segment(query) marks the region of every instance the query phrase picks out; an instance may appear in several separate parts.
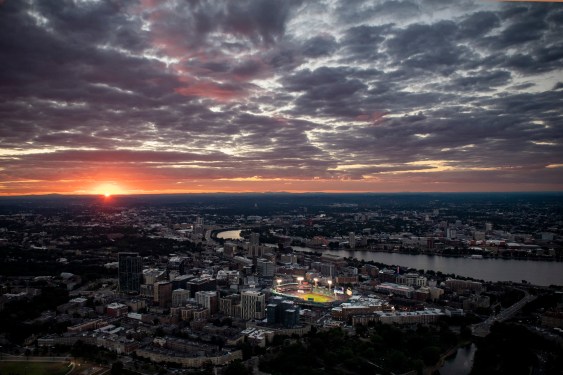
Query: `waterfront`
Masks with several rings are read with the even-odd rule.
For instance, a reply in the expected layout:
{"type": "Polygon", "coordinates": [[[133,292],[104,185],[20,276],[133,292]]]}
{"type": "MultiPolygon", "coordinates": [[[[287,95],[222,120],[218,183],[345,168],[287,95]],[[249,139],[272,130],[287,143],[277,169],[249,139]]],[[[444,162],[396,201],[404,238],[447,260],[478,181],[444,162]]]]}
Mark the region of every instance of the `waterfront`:
{"type": "Polygon", "coordinates": [[[240,236],[241,230],[227,230],[229,231],[224,231],[217,233],[216,237],[220,239],[231,240],[240,240],[243,238],[240,236]]]}
{"type": "MultiPolygon", "coordinates": [[[[490,258],[476,259],[427,255],[414,255],[398,253],[340,250],[322,250],[322,252],[361,260],[378,262],[389,265],[395,265],[422,270],[430,270],[488,281],[510,281],[519,283],[525,280],[533,284],[545,286],[554,285],[563,285],[563,263],[559,262],[490,258]]],[[[217,237],[225,239],[239,239],[241,230],[231,230],[218,233],[217,237]]],[[[297,251],[314,252],[320,252],[321,250],[294,246],[293,249],[297,251]]]]}
{"type": "Polygon", "coordinates": [[[476,345],[472,343],[472,344],[466,346],[458,348],[456,352],[450,357],[445,360],[443,366],[439,370],[440,375],[468,375],[471,371],[473,365],[473,361],[476,350],[476,345]]]}
{"type": "MultiPolygon", "coordinates": [[[[349,257],[391,265],[395,265],[422,270],[430,270],[488,281],[504,281],[521,282],[525,280],[533,284],[546,286],[551,285],[563,285],[563,263],[559,262],[488,258],[482,259],[474,259],[458,257],[450,257],[426,255],[414,255],[397,253],[339,250],[326,250],[322,253],[329,253],[345,257],[349,257]]],[[[316,251],[309,248],[294,247],[294,250],[307,251],[316,251]]]]}

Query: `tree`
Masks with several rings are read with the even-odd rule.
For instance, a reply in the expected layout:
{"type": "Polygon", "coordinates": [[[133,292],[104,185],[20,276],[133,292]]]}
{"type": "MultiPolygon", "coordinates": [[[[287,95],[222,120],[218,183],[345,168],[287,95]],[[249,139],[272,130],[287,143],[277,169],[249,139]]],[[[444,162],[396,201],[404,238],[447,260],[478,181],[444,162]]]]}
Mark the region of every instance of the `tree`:
{"type": "Polygon", "coordinates": [[[111,369],[111,375],[117,375],[122,374],[124,365],[123,364],[121,361],[117,361],[113,363],[111,369]]]}
{"type": "Polygon", "coordinates": [[[440,358],[440,349],[437,347],[432,346],[430,347],[426,347],[422,349],[421,353],[424,364],[428,366],[431,366],[437,363],[440,358]]]}
{"type": "Polygon", "coordinates": [[[227,375],[250,375],[252,372],[244,366],[240,360],[235,360],[229,364],[225,370],[224,374],[227,375]]]}
{"type": "Polygon", "coordinates": [[[213,373],[214,366],[211,361],[207,361],[203,364],[202,368],[203,370],[203,374],[205,374],[212,375],[213,373]]]}
{"type": "Polygon", "coordinates": [[[360,323],[355,326],[356,332],[357,335],[360,336],[364,337],[367,335],[368,331],[367,327],[360,323]]]}

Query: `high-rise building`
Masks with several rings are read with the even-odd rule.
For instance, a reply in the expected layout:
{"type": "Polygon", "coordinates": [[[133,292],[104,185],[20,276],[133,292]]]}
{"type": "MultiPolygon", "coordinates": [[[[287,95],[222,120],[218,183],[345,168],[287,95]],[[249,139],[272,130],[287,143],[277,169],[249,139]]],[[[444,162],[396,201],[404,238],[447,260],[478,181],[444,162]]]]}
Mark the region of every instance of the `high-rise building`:
{"type": "Polygon", "coordinates": [[[257,260],[257,272],[260,276],[265,277],[273,277],[275,272],[275,264],[271,261],[262,258],[257,260]]]}
{"type": "Polygon", "coordinates": [[[262,292],[251,290],[241,292],[241,317],[244,319],[264,319],[265,315],[265,296],[262,292]]]}
{"type": "Polygon", "coordinates": [[[247,253],[247,256],[251,258],[258,257],[262,257],[266,249],[265,246],[261,246],[260,243],[260,234],[258,233],[251,233],[250,235],[250,239],[249,243],[245,244],[246,249],[247,253]]]}
{"type": "Polygon", "coordinates": [[[349,245],[351,249],[354,249],[356,246],[356,242],[355,233],[353,232],[349,232],[349,245]]]}
{"type": "Polygon", "coordinates": [[[188,301],[190,297],[190,293],[188,290],[184,289],[176,289],[172,291],[172,306],[175,307],[184,306],[188,301]]]}
{"type": "Polygon", "coordinates": [[[212,315],[216,313],[218,308],[218,296],[216,291],[199,291],[195,293],[196,303],[209,310],[210,314],[212,315]]]}
{"type": "Polygon", "coordinates": [[[180,289],[186,289],[187,283],[191,280],[196,278],[195,276],[189,275],[181,275],[172,279],[173,286],[173,290],[180,289]]]}
{"type": "Polygon", "coordinates": [[[152,269],[146,269],[142,271],[143,279],[143,284],[148,284],[153,285],[155,282],[160,281],[166,280],[166,272],[163,270],[156,269],[150,268],[152,269]]]}
{"type": "Polygon", "coordinates": [[[165,281],[160,281],[154,284],[154,292],[153,301],[158,303],[159,306],[166,308],[171,306],[172,302],[172,283],[165,281]]]}
{"type": "Polygon", "coordinates": [[[233,294],[219,299],[219,312],[232,317],[237,317],[236,310],[240,311],[240,302],[241,298],[239,294],[233,294]],[[236,306],[239,306],[239,309],[236,309],[236,306]]]}
{"type": "Polygon", "coordinates": [[[287,328],[291,328],[299,324],[299,319],[300,311],[299,306],[292,301],[286,300],[280,297],[273,297],[267,307],[267,322],[270,324],[278,324],[282,325],[287,328]]]}
{"type": "Polygon", "coordinates": [[[258,233],[251,233],[250,236],[250,245],[259,245],[260,241],[260,234],[258,233]]]}
{"type": "Polygon", "coordinates": [[[216,279],[212,278],[197,278],[191,280],[187,282],[186,287],[190,292],[190,297],[195,299],[195,294],[199,291],[213,291],[217,289],[217,283],[216,279]]]}
{"type": "Polygon", "coordinates": [[[336,272],[334,264],[326,263],[321,263],[320,267],[320,271],[323,276],[330,277],[334,277],[336,272]]]}
{"type": "Polygon", "coordinates": [[[120,252],[118,255],[118,277],[119,291],[123,293],[139,293],[142,280],[142,259],[138,253],[128,252],[120,252]]]}

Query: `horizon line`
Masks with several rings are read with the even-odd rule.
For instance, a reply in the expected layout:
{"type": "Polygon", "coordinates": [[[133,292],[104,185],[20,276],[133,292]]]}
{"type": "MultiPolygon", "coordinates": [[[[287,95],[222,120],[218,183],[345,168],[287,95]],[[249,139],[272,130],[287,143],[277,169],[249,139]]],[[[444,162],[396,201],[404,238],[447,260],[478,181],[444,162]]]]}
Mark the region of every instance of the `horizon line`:
{"type": "Polygon", "coordinates": [[[394,192],[358,191],[352,192],[342,191],[338,192],[330,191],[308,191],[298,192],[284,191],[244,192],[223,192],[219,191],[213,192],[196,192],[174,193],[142,193],[120,194],[112,194],[108,197],[103,194],[89,193],[46,193],[28,194],[0,195],[0,199],[7,198],[44,197],[54,196],[63,197],[99,197],[109,199],[116,197],[154,196],[170,196],[193,195],[270,195],[278,194],[297,195],[317,194],[334,195],[353,195],[384,194],[388,195],[401,194],[526,194],[530,193],[535,194],[557,193],[562,194],[563,190],[525,190],[521,191],[404,191],[394,192]]]}

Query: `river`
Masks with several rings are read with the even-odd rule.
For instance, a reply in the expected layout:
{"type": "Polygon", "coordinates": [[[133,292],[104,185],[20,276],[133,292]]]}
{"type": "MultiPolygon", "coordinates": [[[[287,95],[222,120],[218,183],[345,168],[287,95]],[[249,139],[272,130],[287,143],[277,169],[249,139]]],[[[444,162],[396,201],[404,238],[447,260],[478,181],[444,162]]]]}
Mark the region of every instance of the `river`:
{"type": "MultiPolygon", "coordinates": [[[[526,260],[488,258],[482,259],[475,259],[456,257],[449,257],[426,255],[414,255],[398,253],[377,252],[342,250],[323,250],[322,252],[369,261],[373,261],[389,265],[395,265],[422,270],[430,270],[488,281],[505,281],[520,282],[524,280],[536,285],[563,285],[563,263],[557,262],[526,260]]],[[[219,233],[216,237],[226,239],[240,239],[240,230],[232,230],[219,233]]],[[[309,252],[320,251],[311,248],[294,246],[293,250],[309,252]]]]}
{"type": "Polygon", "coordinates": [[[218,238],[228,240],[226,239],[235,240],[240,240],[243,238],[240,236],[241,230],[229,230],[227,231],[223,231],[218,233],[216,236],[218,238]]]}
{"type": "Polygon", "coordinates": [[[475,343],[474,345],[473,343],[467,346],[458,348],[455,354],[445,360],[443,366],[439,370],[440,375],[468,375],[471,371],[473,364],[474,357],[476,349],[475,343]]]}
{"type": "MultiPolygon", "coordinates": [[[[536,285],[563,285],[563,263],[559,262],[490,258],[478,259],[424,255],[414,255],[397,253],[339,250],[323,250],[325,252],[345,257],[351,257],[368,261],[373,261],[389,265],[395,265],[422,270],[430,270],[488,281],[505,281],[520,282],[524,280],[536,285]]],[[[314,249],[294,247],[294,250],[313,251],[314,249]]]]}

